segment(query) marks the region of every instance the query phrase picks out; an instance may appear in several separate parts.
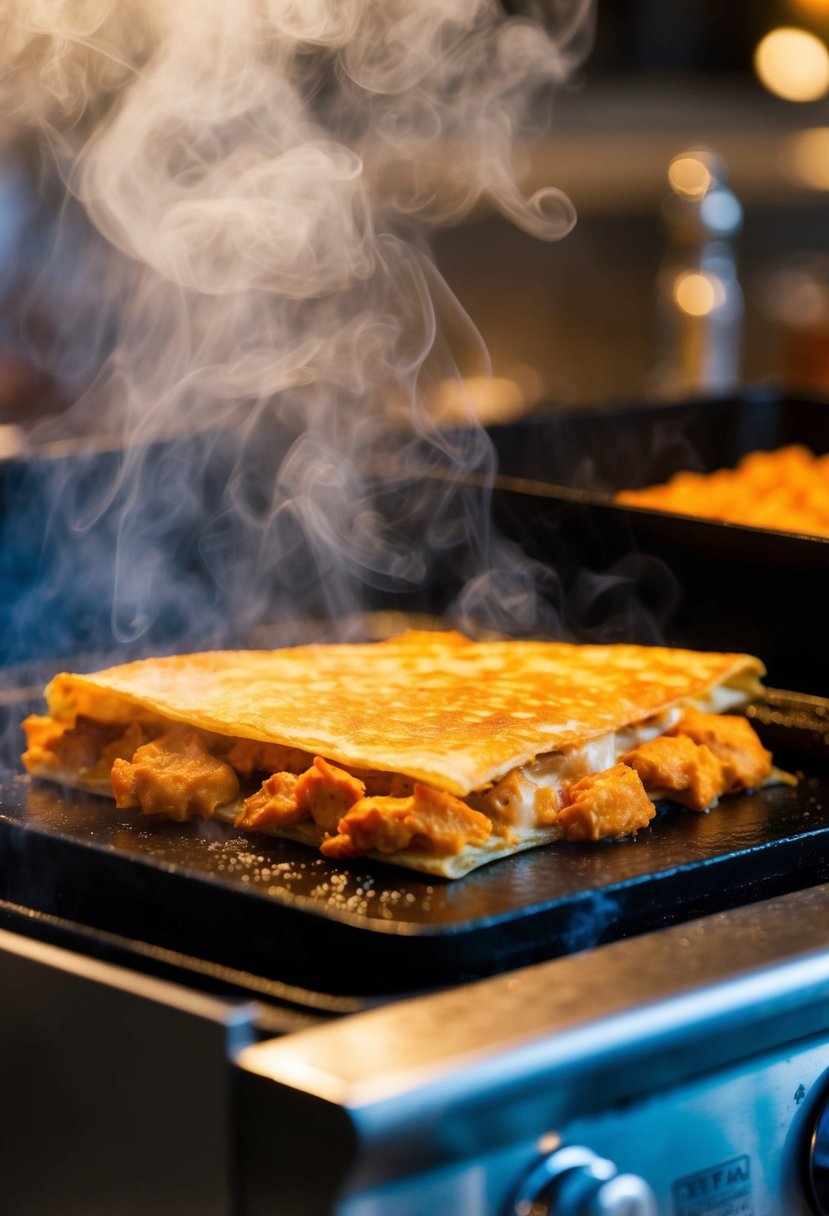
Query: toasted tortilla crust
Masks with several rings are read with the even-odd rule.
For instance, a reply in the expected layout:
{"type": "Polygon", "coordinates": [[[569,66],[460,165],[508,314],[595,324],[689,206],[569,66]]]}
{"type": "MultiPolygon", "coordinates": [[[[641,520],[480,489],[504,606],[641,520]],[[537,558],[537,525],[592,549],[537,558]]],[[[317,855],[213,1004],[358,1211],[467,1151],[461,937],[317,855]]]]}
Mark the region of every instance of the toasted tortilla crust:
{"type": "Polygon", "coordinates": [[[60,674],[45,690],[51,715],[63,721],[81,713],[108,722],[148,714],[229,736],[281,743],[355,768],[402,773],[464,798],[541,754],[559,750],[640,721],[677,702],[697,697],[724,683],[755,695],[764,667],[753,656],[627,645],[585,646],[539,641],[471,641],[456,633],[411,632],[381,643],[314,645],[271,651],[220,651],[143,660],[88,675],[60,674]]]}

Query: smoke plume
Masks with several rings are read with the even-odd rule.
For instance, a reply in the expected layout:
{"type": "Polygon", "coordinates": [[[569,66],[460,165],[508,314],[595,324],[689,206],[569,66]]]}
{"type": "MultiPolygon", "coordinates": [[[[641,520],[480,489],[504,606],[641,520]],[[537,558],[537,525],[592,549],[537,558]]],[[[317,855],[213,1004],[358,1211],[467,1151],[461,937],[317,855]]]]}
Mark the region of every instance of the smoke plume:
{"type": "Polygon", "coordinates": [[[31,579],[17,580],[15,623],[18,641],[57,617],[67,623],[66,650],[96,636],[103,613],[115,643],[155,642],[163,635],[213,641],[230,620],[237,632],[290,615],[341,616],[365,606],[366,591],[387,592],[427,585],[450,553],[462,583],[458,604],[474,612],[492,597],[528,628],[534,624],[532,576],[487,529],[485,494],[461,488],[453,474],[491,473],[491,449],[480,427],[437,430],[431,404],[440,381],[457,374],[447,333],[473,329],[429,256],[428,234],[485,204],[541,240],[559,239],[575,222],[571,204],[553,186],[526,197],[521,188],[521,148],[547,123],[552,94],[584,55],[590,32],[589,0],[528,0],[520,15],[487,0],[8,0],[0,13],[0,107],[9,143],[37,144],[40,183],[60,204],[41,280],[66,292],[67,306],[53,343],[30,354],[73,400],[57,422],[34,437],[52,460],[28,493],[40,498],[42,513],[24,524],[42,544],[31,579]],[[105,438],[108,455],[59,454],[53,443],[66,435],[105,438]],[[421,474],[430,467],[450,473],[426,499],[421,474]]]}

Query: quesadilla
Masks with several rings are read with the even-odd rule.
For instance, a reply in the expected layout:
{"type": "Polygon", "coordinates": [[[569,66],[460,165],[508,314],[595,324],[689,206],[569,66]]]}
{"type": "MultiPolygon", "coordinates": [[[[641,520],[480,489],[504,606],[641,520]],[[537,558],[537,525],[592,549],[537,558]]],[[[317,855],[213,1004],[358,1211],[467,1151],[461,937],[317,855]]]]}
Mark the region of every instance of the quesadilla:
{"type": "Polygon", "coordinates": [[[303,646],[271,651],[220,651],[142,660],[87,675],[61,673],[46,688],[48,714],[30,716],[24,724],[28,745],[23,760],[30,774],[114,798],[118,807],[178,821],[216,816],[245,831],[269,833],[310,844],[332,859],[374,858],[432,874],[455,878],[491,860],[552,841],[596,841],[634,834],[653,819],[656,800],[665,796],[691,810],[705,811],[725,795],[775,780],[770,757],[745,717],[731,714],[761,692],[762,663],[752,656],[626,645],[580,645],[538,641],[472,641],[458,633],[412,631],[384,642],[303,646]]]}

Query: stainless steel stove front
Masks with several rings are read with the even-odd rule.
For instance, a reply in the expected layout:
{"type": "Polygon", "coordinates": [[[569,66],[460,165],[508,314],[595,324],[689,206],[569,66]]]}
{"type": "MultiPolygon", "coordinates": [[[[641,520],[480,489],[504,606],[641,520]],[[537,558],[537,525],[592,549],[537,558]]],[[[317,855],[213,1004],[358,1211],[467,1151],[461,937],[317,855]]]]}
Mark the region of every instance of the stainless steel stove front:
{"type": "Polygon", "coordinates": [[[788,1216],[827,1211],[824,1174],[829,1162],[820,1143],[809,1156],[813,1131],[829,1098],[829,887],[819,886],[476,984],[362,1014],[275,1041],[250,1045],[238,1053],[244,1210],[252,1216],[286,1212],[373,1216],[788,1216]]]}

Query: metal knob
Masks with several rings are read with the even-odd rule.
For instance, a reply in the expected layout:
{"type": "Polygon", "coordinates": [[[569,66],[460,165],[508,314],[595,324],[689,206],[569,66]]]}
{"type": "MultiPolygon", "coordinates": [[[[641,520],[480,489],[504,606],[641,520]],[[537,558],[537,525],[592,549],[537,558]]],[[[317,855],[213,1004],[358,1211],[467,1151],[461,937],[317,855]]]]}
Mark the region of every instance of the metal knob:
{"type": "Polygon", "coordinates": [[[566,1146],[555,1151],[537,1163],[518,1190],[509,1211],[510,1216],[657,1216],[656,1202],[652,1190],[642,1178],[631,1174],[620,1174],[612,1162],[581,1146],[566,1146]]]}

